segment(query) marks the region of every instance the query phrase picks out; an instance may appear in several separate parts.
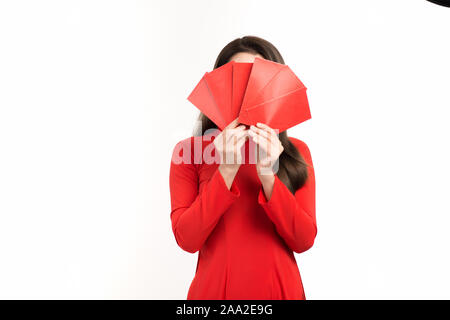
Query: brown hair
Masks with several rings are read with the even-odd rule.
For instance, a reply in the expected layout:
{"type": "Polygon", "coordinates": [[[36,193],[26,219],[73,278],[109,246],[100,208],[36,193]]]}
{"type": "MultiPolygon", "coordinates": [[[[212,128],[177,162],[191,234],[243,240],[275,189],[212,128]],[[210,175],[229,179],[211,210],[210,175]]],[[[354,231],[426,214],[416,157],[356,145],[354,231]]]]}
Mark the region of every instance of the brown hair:
{"type": "MultiPolygon", "coordinates": [[[[277,175],[290,191],[294,194],[296,190],[302,187],[306,181],[308,174],[307,167],[308,165],[292,142],[288,139],[287,131],[279,132],[279,138],[284,149],[279,158],[279,166],[277,175]]],[[[240,52],[246,52],[254,54],[260,54],[264,59],[273,61],[281,64],[285,64],[283,59],[276,47],[266,40],[255,36],[245,36],[236,39],[227,44],[220,52],[215,62],[214,69],[226,64],[233,55],[240,52]]],[[[194,130],[194,136],[202,136],[206,130],[213,128],[217,128],[216,124],[202,113],[198,116],[199,124],[194,130]]]]}

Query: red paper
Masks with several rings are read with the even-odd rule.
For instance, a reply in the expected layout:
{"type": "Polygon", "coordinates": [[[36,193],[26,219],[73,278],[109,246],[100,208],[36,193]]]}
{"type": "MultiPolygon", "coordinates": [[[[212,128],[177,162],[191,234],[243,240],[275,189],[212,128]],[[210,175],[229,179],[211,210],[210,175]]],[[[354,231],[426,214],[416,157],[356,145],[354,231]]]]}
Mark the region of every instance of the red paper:
{"type": "Polygon", "coordinates": [[[258,122],[264,123],[281,132],[291,127],[311,118],[306,92],[306,88],[300,80],[287,65],[280,64],[272,61],[255,57],[254,63],[242,63],[231,61],[218,68],[206,73],[189,96],[188,99],[222,130],[232,121],[239,116],[239,122],[248,125],[254,125],[258,122]]]}

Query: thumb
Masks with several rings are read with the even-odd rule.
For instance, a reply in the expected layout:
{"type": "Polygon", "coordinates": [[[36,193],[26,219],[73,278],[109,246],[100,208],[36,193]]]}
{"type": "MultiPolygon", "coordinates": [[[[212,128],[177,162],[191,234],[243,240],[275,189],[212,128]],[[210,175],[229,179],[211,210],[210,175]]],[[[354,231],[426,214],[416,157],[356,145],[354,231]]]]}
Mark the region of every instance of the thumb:
{"type": "Polygon", "coordinates": [[[229,129],[236,128],[239,123],[238,120],[238,118],[235,119],[227,125],[224,129],[225,131],[225,129],[229,129]]]}

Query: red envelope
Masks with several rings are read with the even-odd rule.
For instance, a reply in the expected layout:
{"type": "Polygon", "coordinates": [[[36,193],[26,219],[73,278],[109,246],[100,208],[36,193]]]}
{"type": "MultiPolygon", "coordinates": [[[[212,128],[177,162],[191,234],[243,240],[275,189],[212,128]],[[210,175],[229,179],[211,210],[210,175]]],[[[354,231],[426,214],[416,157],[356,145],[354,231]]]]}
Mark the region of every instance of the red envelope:
{"type": "Polygon", "coordinates": [[[287,65],[280,64],[272,61],[255,57],[254,63],[240,63],[232,61],[205,74],[189,96],[188,99],[222,130],[233,120],[239,116],[239,122],[248,125],[254,125],[258,122],[264,123],[281,132],[293,126],[311,118],[306,92],[306,88],[303,84],[287,65]]]}

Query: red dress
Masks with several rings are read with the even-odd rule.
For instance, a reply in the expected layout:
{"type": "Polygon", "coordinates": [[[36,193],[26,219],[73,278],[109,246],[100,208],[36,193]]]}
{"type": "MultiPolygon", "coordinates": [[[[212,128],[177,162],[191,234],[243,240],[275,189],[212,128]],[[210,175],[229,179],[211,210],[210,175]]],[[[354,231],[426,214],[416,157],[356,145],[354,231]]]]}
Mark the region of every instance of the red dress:
{"type": "MultiPolygon", "coordinates": [[[[245,163],[241,165],[230,189],[228,189],[216,163],[205,163],[201,156],[214,148],[213,140],[204,140],[207,136],[191,137],[179,142],[173,152],[170,170],[171,218],[173,232],[177,243],[184,250],[193,253],[199,251],[195,276],[189,288],[187,299],[235,300],[248,299],[305,299],[301,278],[293,251],[300,253],[312,247],[317,231],[315,213],[315,179],[311,156],[307,145],[299,139],[289,137],[310,167],[308,169],[309,176],[304,186],[292,194],[276,174],[271,199],[267,201],[254,164],[246,153],[245,163]],[[180,155],[184,160],[180,162],[180,155]]],[[[246,141],[245,148],[249,150],[249,143],[254,141],[246,141]]]]}

